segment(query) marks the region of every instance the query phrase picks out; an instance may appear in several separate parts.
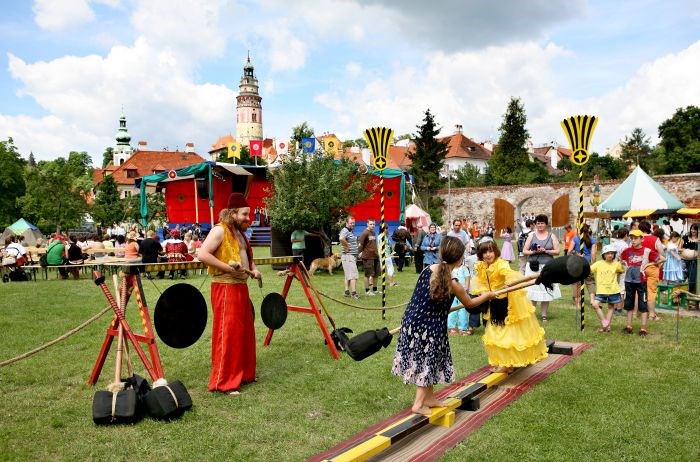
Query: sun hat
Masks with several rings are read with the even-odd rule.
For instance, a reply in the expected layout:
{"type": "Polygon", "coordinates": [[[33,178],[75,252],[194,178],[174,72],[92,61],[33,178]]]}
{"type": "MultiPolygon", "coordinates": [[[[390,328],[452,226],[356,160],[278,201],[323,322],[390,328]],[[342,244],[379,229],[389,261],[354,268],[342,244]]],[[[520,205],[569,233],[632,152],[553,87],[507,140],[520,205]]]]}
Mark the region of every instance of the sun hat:
{"type": "Polygon", "coordinates": [[[637,229],[630,231],[630,236],[640,237],[644,237],[644,233],[641,231],[637,229]]]}
{"type": "Polygon", "coordinates": [[[603,255],[607,253],[617,253],[617,250],[615,246],[611,244],[606,244],[608,245],[603,246],[602,253],[603,255]]]}

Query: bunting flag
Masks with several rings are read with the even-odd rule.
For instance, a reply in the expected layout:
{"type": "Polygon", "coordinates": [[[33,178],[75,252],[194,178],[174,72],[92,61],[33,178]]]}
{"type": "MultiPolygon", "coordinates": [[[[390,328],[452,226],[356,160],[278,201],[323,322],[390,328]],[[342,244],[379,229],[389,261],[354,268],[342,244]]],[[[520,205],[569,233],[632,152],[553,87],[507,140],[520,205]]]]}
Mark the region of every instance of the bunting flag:
{"type": "Polygon", "coordinates": [[[289,144],[289,140],[287,139],[278,139],[275,144],[277,153],[279,155],[284,155],[288,153],[289,144]]]}
{"type": "Polygon", "coordinates": [[[250,153],[251,157],[261,157],[262,155],[262,140],[250,140],[249,145],[250,153]]]}
{"type": "Polygon", "coordinates": [[[334,155],[336,154],[338,150],[338,146],[337,145],[336,140],[331,138],[331,139],[323,139],[324,149],[327,155],[334,155]]]}
{"type": "Polygon", "coordinates": [[[315,145],[316,139],[314,138],[302,138],[302,148],[304,153],[309,154],[313,154],[315,151],[315,145]]]}
{"type": "Polygon", "coordinates": [[[230,158],[235,158],[240,159],[240,144],[237,140],[233,142],[228,142],[227,145],[227,157],[230,158]]]}

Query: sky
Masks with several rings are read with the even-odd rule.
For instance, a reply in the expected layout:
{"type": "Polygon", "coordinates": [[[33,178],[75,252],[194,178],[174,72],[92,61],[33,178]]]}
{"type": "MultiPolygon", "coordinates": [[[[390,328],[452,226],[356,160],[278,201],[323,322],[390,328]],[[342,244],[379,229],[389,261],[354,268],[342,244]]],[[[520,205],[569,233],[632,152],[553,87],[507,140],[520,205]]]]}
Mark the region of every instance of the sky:
{"type": "Polygon", "coordinates": [[[335,133],[341,140],[361,138],[363,129],[379,125],[393,128],[396,135],[415,134],[429,108],[445,137],[459,124],[474,141],[498,140],[500,125],[511,96],[520,98],[527,116],[527,128],[535,146],[553,142],[568,145],[559,121],[572,115],[589,114],[600,118],[589,149],[601,154],[640,127],[656,144],[659,125],[679,108],[700,103],[700,0],[501,0],[33,0],[0,0],[0,140],[11,138],[24,159],[32,152],[38,161],[66,157],[70,151],[87,151],[99,168],[106,147],[114,146],[121,113],[125,115],[134,148],[143,139],[150,149],[182,150],[189,141],[204,158],[218,137],[235,133],[237,87],[249,52],[260,86],[265,138],[289,138],[293,127],[305,122],[318,134],[335,133]]]}

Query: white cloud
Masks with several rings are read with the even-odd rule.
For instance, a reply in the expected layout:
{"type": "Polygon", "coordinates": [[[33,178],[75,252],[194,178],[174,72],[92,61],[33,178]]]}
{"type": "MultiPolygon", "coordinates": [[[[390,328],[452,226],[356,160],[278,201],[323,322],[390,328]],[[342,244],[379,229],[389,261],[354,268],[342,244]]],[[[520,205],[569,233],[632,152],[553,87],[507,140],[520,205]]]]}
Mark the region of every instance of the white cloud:
{"type": "Polygon", "coordinates": [[[553,101],[532,124],[534,134],[544,137],[546,133],[554,132],[560,139],[564,138],[558,131],[551,128],[552,118],[556,121],[575,114],[589,114],[599,116],[599,121],[592,141],[593,149],[601,154],[631,133],[634,128],[641,127],[654,143],[658,142],[658,126],[672,115],[680,107],[700,104],[700,88],[696,77],[700,71],[700,40],[681,51],[664,56],[639,68],[632,78],[623,85],[603,95],[582,101],[570,100],[560,97],[553,101]]]}
{"type": "Polygon", "coordinates": [[[9,68],[13,77],[22,82],[21,95],[31,97],[52,116],[47,118],[7,117],[0,121],[1,132],[11,135],[24,152],[33,151],[38,159],[50,158],[58,154],[67,155],[67,151],[61,151],[65,145],[74,150],[87,150],[95,162],[100,164],[103,148],[114,145],[114,134],[118,125],[118,109],[124,105],[129,130],[134,139],[147,140],[153,149],[168,145],[173,150],[176,142],[181,149],[186,142],[194,142],[197,151],[204,155],[218,133],[228,133],[235,113],[235,92],[221,85],[194,83],[176,54],[152,48],[145,39],[138,39],[133,47],[116,46],[104,58],[96,55],[81,57],[68,56],[46,62],[26,63],[15,55],[9,54],[9,68]],[[29,135],[33,131],[24,129],[25,125],[47,136],[41,139],[29,135]],[[44,130],[38,130],[46,121],[50,122],[44,130]]]}
{"type": "Polygon", "coordinates": [[[225,34],[222,28],[221,12],[226,0],[145,0],[139,2],[131,17],[131,21],[137,34],[148,41],[154,48],[169,50],[190,58],[194,60],[203,57],[220,57],[223,53],[226,45],[225,34]]]}
{"type": "Polygon", "coordinates": [[[95,15],[89,4],[89,0],[35,0],[32,9],[35,15],[35,21],[38,26],[49,31],[60,31],[93,21],[95,19],[95,15]]]}

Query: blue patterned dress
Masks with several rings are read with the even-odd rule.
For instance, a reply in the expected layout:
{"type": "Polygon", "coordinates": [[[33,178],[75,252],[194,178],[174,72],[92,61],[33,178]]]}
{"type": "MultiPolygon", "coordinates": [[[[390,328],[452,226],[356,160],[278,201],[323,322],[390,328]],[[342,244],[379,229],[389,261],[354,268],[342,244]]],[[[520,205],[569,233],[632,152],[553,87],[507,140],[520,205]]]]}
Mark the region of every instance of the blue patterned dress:
{"type": "Polygon", "coordinates": [[[420,275],[414,292],[403,316],[401,327],[392,369],[392,373],[403,378],[404,383],[425,387],[441,383],[451,383],[454,379],[454,369],[447,334],[447,318],[449,309],[452,303],[452,296],[440,301],[431,300],[429,292],[429,284],[430,278],[433,273],[428,266],[420,275]]]}

